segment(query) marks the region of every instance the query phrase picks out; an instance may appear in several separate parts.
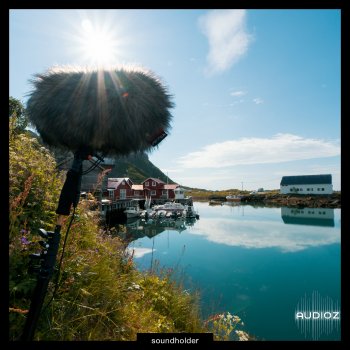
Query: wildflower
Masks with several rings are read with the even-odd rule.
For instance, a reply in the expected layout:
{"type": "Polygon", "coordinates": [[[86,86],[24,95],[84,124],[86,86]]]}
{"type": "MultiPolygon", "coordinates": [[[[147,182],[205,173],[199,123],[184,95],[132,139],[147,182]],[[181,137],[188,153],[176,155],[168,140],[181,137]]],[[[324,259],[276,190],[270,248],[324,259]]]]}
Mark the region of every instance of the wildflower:
{"type": "Polygon", "coordinates": [[[249,339],[249,337],[247,333],[243,331],[239,330],[237,330],[235,331],[239,339],[239,341],[248,341],[249,339]]]}
{"type": "Polygon", "coordinates": [[[234,316],[233,317],[233,321],[237,323],[238,323],[242,320],[237,316],[236,315],[234,316]]]}
{"type": "Polygon", "coordinates": [[[28,232],[24,229],[22,229],[21,228],[20,233],[24,234],[28,232]]]}
{"type": "Polygon", "coordinates": [[[141,288],[141,286],[133,282],[132,281],[132,285],[128,287],[128,290],[140,290],[141,288]]]}
{"type": "Polygon", "coordinates": [[[30,242],[26,237],[21,237],[21,242],[23,245],[27,245],[31,243],[30,242]]]}

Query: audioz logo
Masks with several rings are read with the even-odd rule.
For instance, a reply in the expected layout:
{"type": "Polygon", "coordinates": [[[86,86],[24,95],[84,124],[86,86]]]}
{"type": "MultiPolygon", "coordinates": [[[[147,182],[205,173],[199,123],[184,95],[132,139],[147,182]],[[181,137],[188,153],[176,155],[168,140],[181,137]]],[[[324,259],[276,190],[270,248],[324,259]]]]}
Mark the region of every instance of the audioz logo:
{"type": "Polygon", "coordinates": [[[314,291],[309,298],[306,294],[299,302],[295,311],[295,320],[298,327],[304,335],[306,339],[318,340],[323,336],[332,334],[336,339],[334,340],[340,340],[340,314],[338,302],[334,302],[330,297],[322,297],[319,293],[314,291]]]}

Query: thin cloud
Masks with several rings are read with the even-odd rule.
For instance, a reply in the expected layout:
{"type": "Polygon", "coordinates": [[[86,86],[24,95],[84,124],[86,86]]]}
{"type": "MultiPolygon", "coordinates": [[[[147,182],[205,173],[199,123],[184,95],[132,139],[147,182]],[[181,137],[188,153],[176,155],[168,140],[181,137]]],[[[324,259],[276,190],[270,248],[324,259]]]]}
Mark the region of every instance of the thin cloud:
{"type": "Polygon", "coordinates": [[[227,70],[239,60],[246,52],[251,41],[251,37],[246,31],[246,10],[214,10],[199,18],[199,24],[200,28],[209,41],[209,52],[207,56],[207,60],[208,64],[207,71],[209,75],[221,73],[227,70]]]}
{"type": "Polygon", "coordinates": [[[235,92],[231,92],[230,95],[236,97],[244,96],[246,93],[245,91],[233,91],[235,92]]]}
{"type": "Polygon", "coordinates": [[[340,155],[340,146],[338,141],[334,142],[317,139],[310,139],[290,134],[277,134],[270,138],[244,138],[237,140],[230,140],[205,146],[201,150],[187,154],[179,159],[178,162],[183,168],[219,168],[238,165],[254,164],[275,163],[308,159],[336,156],[340,155]]]}
{"type": "Polygon", "coordinates": [[[255,104],[261,104],[265,101],[263,99],[258,97],[259,98],[254,98],[253,101],[255,104]]]}

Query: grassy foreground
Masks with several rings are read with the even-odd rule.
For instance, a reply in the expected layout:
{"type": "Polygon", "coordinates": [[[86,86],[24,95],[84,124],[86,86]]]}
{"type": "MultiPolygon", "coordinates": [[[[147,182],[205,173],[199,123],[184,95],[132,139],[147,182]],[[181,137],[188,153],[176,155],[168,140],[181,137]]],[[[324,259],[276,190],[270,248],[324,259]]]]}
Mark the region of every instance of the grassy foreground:
{"type": "MultiPolygon", "coordinates": [[[[57,291],[53,300],[43,311],[34,340],[136,340],[137,332],[203,332],[208,331],[201,320],[198,307],[198,294],[184,292],[181,285],[172,281],[170,273],[141,273],[135,267],[131,256],[127,255],[121,241],[99,226],[98,212],[90,211],[91,201],[81,201],[68,238],[57,291]]],[[[64,176],[55,171],[56,164],[49,152],[34,139],[22,134],[16,134],[12,132],[10,136],[10,204],[9,251],[10,260],[9,289],[10,298],[9,313],[10,329],[9,340],[17,340],[22,332],[36,278],[27,272],[29,264],[29,254],[40,251],[38,228],[53,229],[55,222],[55,210],[64,176]]],[[[55,275],[50,283],[45,304],[50,300],[54,289],[55,275]]],[[[60,255],[66,230],[67,222],[62,228],[60,255]]]]}
{"type": "MultiPolygon", "coordinates": [[[[56,273],[51,280],[41,316],[38,323],[34,340],[136,340],[137,333],[157,332],[213,332],[216,340],[247,340],[248,334],[239,330],[235,331],[239,321],[232,316],[218,315],[205,321],[201,319],[199,304],[199,293],[185,291],[181,283],[174,281],[170,271],[157,271],[141,272],[136,269],[132,256],[126,253],[125,246],[121,240],[99,225],[98,211],[89,210],[97,205],[92,198],[80,202],[67,240],[67,244],[56,291],[52,299],[55,288],[56,273]]],[[[38,229],[54,230],[56,216],[55,211],[65,175],[56,171],[56,162],[48,150],[28,135],[16,132],[10,123],[9,242],[9,340],[18,340],[22,333],[37,277],[28,274],[29,254],[40,252],[38,229]]],[[[62,227],[61,245],[57,259],[60,259],[68,221],[62,227]]]]}

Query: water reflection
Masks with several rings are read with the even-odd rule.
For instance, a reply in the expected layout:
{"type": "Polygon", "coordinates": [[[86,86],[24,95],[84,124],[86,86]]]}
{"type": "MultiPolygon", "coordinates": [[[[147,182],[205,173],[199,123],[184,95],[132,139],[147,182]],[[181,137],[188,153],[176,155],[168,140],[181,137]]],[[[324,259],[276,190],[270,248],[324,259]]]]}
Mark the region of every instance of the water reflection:
{"type": "Polygon", "coordinates": [[[134,219],[128,219],[125,224],[125,230],[118,234],[123,240],[127,244],[144,237],[152,238],[160,234],[165,231],[170,230],[176,231],[180,233],[186,230],[187,226],[193,226],[196,221],[196,218],[189,218],[167,219],[167,218],[155,220],[146,220],[138,218],[134,219]]]}
{"type": "MultiPolygon", "coordinates": [[[[210,206],[206,203],[195,203],[202,216],[190,228],[185,221],[186,230],[182,232],[182,225],[179,233],[167,223],[160,227],[155,225],[158,231],[152,232],[152,225],[141,222],[128,223],[128,227],[123,226],[123,230],[129,234],[142,232],[143,238],[134,241],[128,246],[128,250],[135,258],[135,262],[141,270],[152,270],[155,261],[159,266],[174,269],[183,282],[186,289],[201,290],[201,305],[203,317],[227,311],[235,313],[245,321],[245,330],[263,340],[305,340],[304,336],[296,326],[294,318],[296,306],[302,296],[315,290],[335,300],[340,300],[340,209],[336,209],[325,214],[326,218],[334,221],[334,226],[303,224],[286,224],[282,216],[289,213],[280,207],[269,207],[245,205],[230,205],[210,206]]],[[[294,216],[305,214],[322,215],[317,213],[294,212],[294,216]]],[[[339,340],[339,334],[329,336],[329,340],[339,340]]]]}
{"type": "Polygon", "coordinates": [[[334,209],[328,208],[297,208],[281,207],[281,215],[282,219],[285,224],[309,225],[318,226],[323,226],[334,227],[334,209]]]}
{"type": "Polygon", "coordinates": [[[238,206],[232,211],[233,208],[225,208],[231,211],[233,215],[229,217],[224,212],[224,205],[215,212],[216,216],[208,217],[202,215],[201,220],[197,222],[193,230],[189,232],[190,234],[204,236],[206,240],[220,244],[231,246],[238,246],[250,249],[275,248],[283,252],[296,252],[313,247],[322,246],[336,243],[340,243],[340,234],[339,230],[334,228],[334,209],[328,209],[322,208],[318,209],[308,208],[304,209],[304,212],[298,212],[298,208],[262,208],[256,209],[251,206],[238,206]],[[270,215],[276,211],[281,213],[281,220],[277,220],[276,215],[270,215]],[[294,224],[298,223],[298,226],[294,225],[285,225],[282,223],[294,224]],[[316,230],[314,226],[319,226],[316,230]]]}

